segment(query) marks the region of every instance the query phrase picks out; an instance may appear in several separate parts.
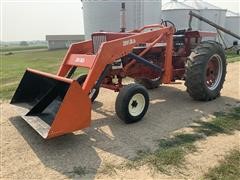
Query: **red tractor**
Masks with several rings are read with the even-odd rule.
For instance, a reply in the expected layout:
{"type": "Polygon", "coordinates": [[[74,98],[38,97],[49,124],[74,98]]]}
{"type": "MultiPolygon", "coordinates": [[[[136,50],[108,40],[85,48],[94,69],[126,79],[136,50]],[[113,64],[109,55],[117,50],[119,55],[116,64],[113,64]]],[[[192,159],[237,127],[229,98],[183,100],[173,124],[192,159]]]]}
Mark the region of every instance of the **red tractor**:
{"type": "Polygon", "coordinates": [[[219,96],[225,79],[226,69],[226,59],[224,51],[221,45],[214,41],[202,41],[203,37],[215,36],[215,33],[194,31],[175,31],[175,27],[158,24],[143,27],[140,29],[127,32],[100,32],[92,34],[92,39],[88,41],[72,44],[68,51],[58,72],[56,75],[45,73],[35,70],[27,69],[21,82],[12,99],[11,103],[15,105],[24,120],[28,122],[43,138],[50,138],[75,131],[90,126],[91,116],[91,105],[97,96],[100,88],[107,88],[119,93],[116,100],[115,107],[118,117],[127,123],[132,123],[141,120],[147,111],[149,103],[149,98],[147,89],[152,89],[156,88],[161,84],[168,84],[178,80],[185,80],[187,91],[192,98],[196,100],[207,101],[212,100],[219,96]],[[72,78],[75,70],[80,67],[89,68],[88,73],[79,77],[76,79],[72,78]],[[136,83],[125,85],[122,84],[122,80],[127,77],[132,77],[136,83]]]}

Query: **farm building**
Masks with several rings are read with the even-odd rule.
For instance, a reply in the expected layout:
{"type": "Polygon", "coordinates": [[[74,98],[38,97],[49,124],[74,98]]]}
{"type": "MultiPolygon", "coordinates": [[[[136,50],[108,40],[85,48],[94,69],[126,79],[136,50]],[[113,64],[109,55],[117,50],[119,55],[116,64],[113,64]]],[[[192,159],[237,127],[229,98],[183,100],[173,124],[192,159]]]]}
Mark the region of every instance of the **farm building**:
{"type": "MultiPolygon", "coordinates": [[[[219,25],[223,27],[225,26],[226,9],[222,9],[216,6],[202,0],[185,0],[183,3],[199,11],[201,16],[208,18],[209,20],[214,22],[219,25]]],[[[208,31],[215,31],[216,33],[216,29],[213,27],[204,22],[201,21],[199,25],[199,30],[208,31]]]]}
{"type": "MultiPolygon", "coordinates": [[[[222,9],[209,3],[202,0],[186,0],[182,2],[178,2],[177,0],[171,0],[171,2],[164,4],[162,10],[162,18],[166,19],[171,21],[176,25],[177,29],[185,29],[188,27],[189,11],[192,11],[199,14],[204,17],[205,17],[219,25],[223,27],[225,26],[225,23],[226,9],[222,9]]],[[[204,22],[200,21],[193,17],[192,24],[193,29],[197,30],[208,31],[216,31],[217,30],[204,22]]]]}
{"type": "MultiPolygon", "coordinates": [[[[196,13],[199,13],[199,10],[195,10],[194,8],[176,0],[173,0],[163,5],[162,10],[162,17],[164,20],[168,20],[174,23],[174,24],[178,30],[187,29],[188,25],[189,13],[189,11],[192,11],[196,13]]],[[[199,29],[199,20],[195,19],[193,19],[192,22],[192,28],[195,30],[199,29]]]]}
{"type": "MultiPolygon", "coordinates": [[[[121,1],[111,0],[97,0],[93,1],[89,0],[82,0],[83,6],[84,32],[85,30],[86,39],[90,38],[91,34],[97,31],[113,31],[117,32],[120,31],[120,21],[121,1]]],[[[129,0],[125,0],[126,16],[126,29],[129,30],[135,29],[148,24],[159,23],[161,16],[161,0],[134,0],[136,1],[129,0]]]]}
{"type": "Polygon", "coordinates": [[[83,41],[85,38],[85,36],[83,35],[46,35],[46,40],[48,44],[48,48],[49,50],[60,49],[64,49],[69,47],[71,43],[83,41]]]}
{"type": "MultiPolygon", "coordinates": [[[[240,32],[240,14],[229,11],[227,11],[226,18],[225,27],[234,33],[238,34],[239,36],[240,32]]],[[[225,38],[224,36],[227,46],[230,47],[235,43],[233,42],[238,42],[239,45],[240,43],[240,41],[233,37],[229,35],[225,34],[225,38]]]]}
{"type": "MultiPolygon", "coordinates": [[[[222,9],[216,6],[202,0],[184,0],[183,2],[179,2],[176,0],[171,0],[171,2],[169,2],[163,5],[162,12],[162,17],[163,19],[172,21],[176,26],[177,29],[188,29],[189,11],[192,11],[198,14],[223,27],[225,27],[226,12],[227,10],[226,9],[222,9]]],[[[208,31],[217,32],[216,28],[213,27],[206,23],[195,18],[193,18],[192,21],[192,26],[193,30],[208,31]]],[[[216,38],[208,37],[203,39],[205,40],[216,40],[216,38]]],[[[223,43],[222,42],[219,38],[219,36],[217,36],[219,42],[223,43]]]]}

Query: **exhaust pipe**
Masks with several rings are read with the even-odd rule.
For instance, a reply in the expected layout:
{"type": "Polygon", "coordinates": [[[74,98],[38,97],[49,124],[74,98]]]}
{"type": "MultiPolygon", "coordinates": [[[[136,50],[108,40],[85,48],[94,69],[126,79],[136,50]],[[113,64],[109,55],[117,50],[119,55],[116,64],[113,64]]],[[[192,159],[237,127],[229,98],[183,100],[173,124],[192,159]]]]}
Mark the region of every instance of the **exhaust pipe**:
{"type": "Polygon", "coordinates": [[[120,29],[121,31],[119,32],[125,32],[126,30],[126,12],[125,3],[123,3],[125,2],[121,3],[120,18],[120,29]]]}

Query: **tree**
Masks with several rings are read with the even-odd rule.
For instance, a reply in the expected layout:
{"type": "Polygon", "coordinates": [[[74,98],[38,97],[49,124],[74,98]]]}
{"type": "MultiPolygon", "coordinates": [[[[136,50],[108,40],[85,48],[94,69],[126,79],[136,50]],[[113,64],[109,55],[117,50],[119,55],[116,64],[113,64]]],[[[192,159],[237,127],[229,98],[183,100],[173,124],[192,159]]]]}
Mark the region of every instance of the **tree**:
{"type": "Polygon", "coordinates": [[[26,41],[21,41],[19,45],[22,46],[28,46],[28,42],[26,41]]]}

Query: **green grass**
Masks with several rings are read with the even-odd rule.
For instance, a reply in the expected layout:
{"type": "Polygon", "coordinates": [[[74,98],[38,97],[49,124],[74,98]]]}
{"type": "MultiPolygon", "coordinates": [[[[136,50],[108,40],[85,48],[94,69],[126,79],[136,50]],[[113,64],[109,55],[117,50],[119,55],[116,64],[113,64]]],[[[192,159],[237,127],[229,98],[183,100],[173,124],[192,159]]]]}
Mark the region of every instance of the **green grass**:
{"type": "Polygon", "coordinates": [[[56,74],[59,67],[66,52],[66,50],[59,50],[51,51],[43,50],[41,51],[33,51],[17,52],[12,55],[1,55],[1,62],[0,75],[1,73],[0,79],[1,85],[0,89],[1,93],[1,99],[10,99],[12,96],[22,77],[27,67],[51,73],[56,74]]]}
{"type": "Polygon", "coordinates": [[[86,167],[78,166],[79,167],[74,167],[73,169],[73,173],[79,175],[79,176],[83,176],[87,174],[88,172],[88,171],[86,167]]]}
{"type": "Polygon", "coordinates": [[[224,112],[218,112],[213,114],[217,117],[210,122],[198,121],[196,122],[200,125],[198,126],[192,126],[190,127],[194,128],[197,133],[202,133],[206,135],[207,136],[211,136],[215,135],[219,133],[231,134],[234,130],[240,130],[240,107],[236,107],[238,108],[235,108],[229,112],[228,113],[224,112]]]}
{"type": "Polygon", "coordinates": [[[169,173],[170,166],[171,167],[180,167],[183,165],[185,156],[188,152],[192,152],[196,151],[196,147],[193,143],[197,141],[198,140],[202,139],[203,136],[199,134],[178,134],[174,136],[175,137],[165,139],[161,139],[159,142],[158,148],[153,152],[147,151],[140,151],[137,153],[137,157],[131,161],[128,162],[126,166],[131,168],[135,168],[146,164],[158,171],[164,172],[165,173],[169,173]]]}
{"type": "Polygon", "coordinates": [[[228,51],[227,53],[226,51],[227,61],[227,62],[231,63],[235,62],[240,61],[240,55],[236,54],[236,52],[228,51]]]}
{"type": "Polygon", "coordinates": [[[194,143],[197,141],[204,139],[208,136],[213,136],[222,133],[231,134],[235,130],[240,130],[240,107],[235,107],[231,111],[227,113],[223,112],[215,113],[216,117],[209,122],[197,121],[197,125],[192,127],[194,131],[193,133],[185,134],[178,134],[171,138],[161,139],[159,142],[158,148],[154,152],[146,151],[140,151],[135,159],[128,162],[125,166],[129,168],[136,168],[143,165],[149,165],[155,169],[155,170],[160,171],[165,173],[169,173],[170,166],[175,168],[180,167],[184,164],[185,156],[188,153],[192,152],[197,151],[197,149],[194,143]]]}
{"type": "Polygon", "coordinates": [[[116,174],[116,168],[118,167],[110,163],[105,163],[100,170],[99,173],[110,175],[116,174]]]}
{"type": "Polygon", "coordinates": [[[240,151],[238,150],[232,150],[225,158],[220,164],[220,165],[214,168],[210,169],[208,173],[206,173],[203,179],[216,180],[239,180],[240,178],[240,151]]]}
{"type": "Polygon", "coordinates": [[[43,49],[47,49],[47,46],[42,46],[44,45],[39,46],[39,45],[37,46],[13,46],[5,47],[1,47],[1,52],[4,54],[6,52],[21,51],[28,50],[43,49]]]}

